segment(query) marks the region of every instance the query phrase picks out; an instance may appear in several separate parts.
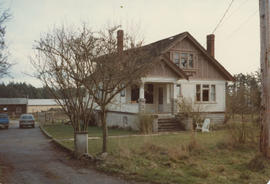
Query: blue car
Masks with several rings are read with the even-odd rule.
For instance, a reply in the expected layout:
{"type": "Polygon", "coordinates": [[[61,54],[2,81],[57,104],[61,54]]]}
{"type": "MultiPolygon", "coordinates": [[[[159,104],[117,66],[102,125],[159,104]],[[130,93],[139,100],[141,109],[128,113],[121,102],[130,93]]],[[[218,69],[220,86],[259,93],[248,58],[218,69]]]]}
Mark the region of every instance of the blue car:
{"type": "Polygon", "coordinates": [[[8,129],[9,125],[9,118],[7,114],[0,114],[0,126],[1,128],[5,128],[8,129]]]}

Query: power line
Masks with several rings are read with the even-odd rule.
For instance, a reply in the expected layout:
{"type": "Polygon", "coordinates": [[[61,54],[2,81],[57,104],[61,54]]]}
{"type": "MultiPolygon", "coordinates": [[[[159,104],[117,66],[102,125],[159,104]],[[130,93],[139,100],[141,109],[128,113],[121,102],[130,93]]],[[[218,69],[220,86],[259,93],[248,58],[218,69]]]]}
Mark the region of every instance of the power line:
{"type": "Polygon", "coordinates": [[[258,10],[255,10],[252,14],[251,13],[249,17],[248,15],[248,18],[240,24],[239,25],[232,33],[228,35],[228,39],[229,38],[235,34],[237,32],[246,24],[256,15],[257,12],[258,14],[258,10]]]}
{"type": "Polygon", "coordinates": [[[215,32],[222,22],[226,15],[230,9],[232,5],[235,0],[232,0],[225,12],[222,17],[213,31],[212,34],[215,32]]]}
{"type": "Polygon", "coordinates": [[[249,1],[251,0],[246,0],[242,1],[242,2],[229,16],[223,21],[222,25],[232,17],[235,13],[239,11],[242,6],[243,8],[243,4],[244,5],[249,1]]]}

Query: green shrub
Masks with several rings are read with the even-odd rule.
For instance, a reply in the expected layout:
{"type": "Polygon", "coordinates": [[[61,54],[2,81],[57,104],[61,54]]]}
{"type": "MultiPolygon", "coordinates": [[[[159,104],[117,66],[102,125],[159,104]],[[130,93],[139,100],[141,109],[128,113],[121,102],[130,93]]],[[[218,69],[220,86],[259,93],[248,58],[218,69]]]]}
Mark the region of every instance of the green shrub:
{"type": "Polygon", "coordinates": [[[153,125],[154,117],[152,115],[148,114],[139,114],[139,131],[143,134],[149,134],[153,132],[153,125]]]}

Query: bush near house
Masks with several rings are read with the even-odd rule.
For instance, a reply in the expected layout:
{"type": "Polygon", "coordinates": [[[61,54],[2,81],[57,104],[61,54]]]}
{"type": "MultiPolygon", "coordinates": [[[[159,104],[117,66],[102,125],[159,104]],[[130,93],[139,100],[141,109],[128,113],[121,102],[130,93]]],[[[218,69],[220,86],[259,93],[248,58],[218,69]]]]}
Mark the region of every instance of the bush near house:
{"type": "Polygon", "coordinates": [[[140,115],[139,113],[139,121],[138,125],[140,133],[145,134],[151,134],[153,131],[153,124],[154,116],[150,115],[152,114],[141,113],[140,115]]]}
{"type": "MultiPolygon", "coordinates": [[[[163,183],[208,184],[227,184],[244,183],[264,184],[268,182],[270,170],[270,163],[258,154],[258,139],[259,131],[258,127],[251,123],[247,123],[243,128],[242,124],[235,122],[228,122],[229,125],[223,130],[213,131],[209,133],[191,132],[183,132],[176,134],[171,134],[155,136],[142,136],[119,138],[109,138],[108,143],[109,154],[106,160],[96,162],[96,167],[103,171],[123,176],[130,179],[159,183],[163,183]],[[239,130],[232,131],[233,126],[238,126],[239,130]],[[240,137],[245,133],[245,141],[240,137]],[[249,132],[253,129],[253,133],[249,132]],[[236,143],[236,140],[241,140],[236,143]]],[[[89,153],[93,155],[99,155],[102,145],[102,139],[98,140],[89,140],[89,153]]],[[[66,140],[61,141],[68,147],[73,148],[73,142],[66,140]]]]}

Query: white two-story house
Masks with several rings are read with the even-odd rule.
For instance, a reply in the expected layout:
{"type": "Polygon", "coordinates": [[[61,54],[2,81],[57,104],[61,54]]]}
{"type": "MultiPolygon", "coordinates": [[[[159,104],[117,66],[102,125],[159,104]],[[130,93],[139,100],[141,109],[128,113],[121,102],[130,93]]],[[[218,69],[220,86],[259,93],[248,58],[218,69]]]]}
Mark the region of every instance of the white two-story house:
{"type": "Polygon", "coordinates": [[[133,127],[135,130],[138,125],[137,123],[138,113],[142,112],[146,113],[155,114],[159,117],[166,115],[173,117],[178,111],[176,102],[181,98],[185,98],[189,99],[196,105],[202,106],[202,110],[206,117],[210,118],[212,122],[217,123],[223,122],[226,108],[226,82],[235,80],[231,74],[215,59],[214,52],[214,35],[207,35],[207,46],[206,50],[188,31],[180,34],[149,44],[158,51],[159,55],[158,59],[160,60],[145,77],[141,79],[141,85],[129,87],[124,90],[115,98],[114,103],[110,105],[107,117],[108,126],[133,127]]]}

